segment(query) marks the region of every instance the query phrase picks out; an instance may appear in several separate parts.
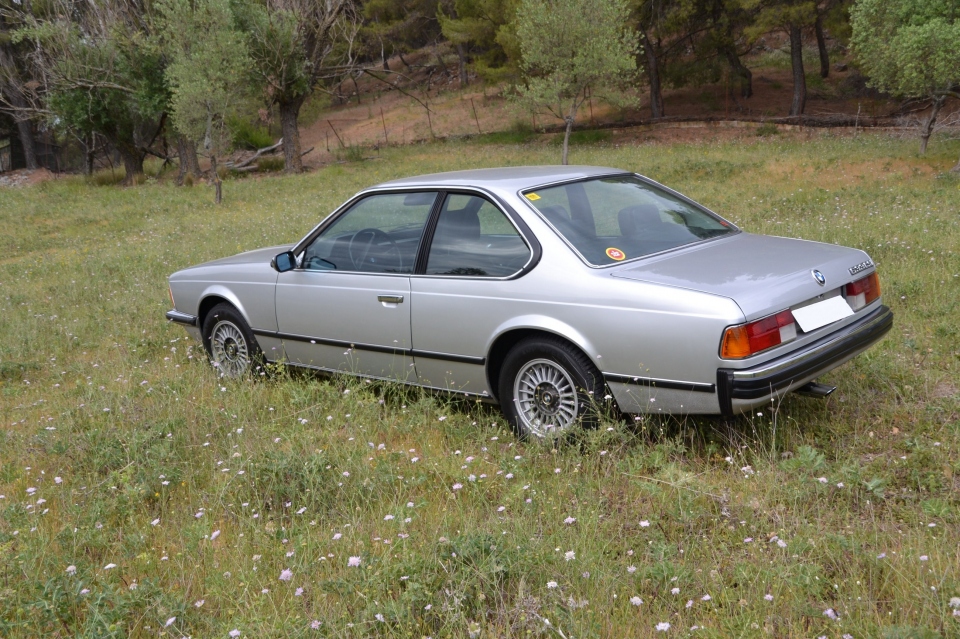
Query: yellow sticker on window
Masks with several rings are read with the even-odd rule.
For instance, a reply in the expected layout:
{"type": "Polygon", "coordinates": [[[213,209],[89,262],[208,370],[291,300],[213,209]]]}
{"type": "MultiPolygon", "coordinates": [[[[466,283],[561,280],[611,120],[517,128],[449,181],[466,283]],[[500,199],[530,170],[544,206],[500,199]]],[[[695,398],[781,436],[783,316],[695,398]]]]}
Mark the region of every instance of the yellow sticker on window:
{"type": "Polygon", "coordinates": [[[605,252],[608,257],[614,260],[619,261],[624,260],[626,256],[622,251],[616,248],[607,248],[605,252]]]}
{"type": "Polygon", "coordinates": [[[529,193],[524,196],[531,201],[535,201],[541,199],[541,197],[535,193],[529,193]]]}

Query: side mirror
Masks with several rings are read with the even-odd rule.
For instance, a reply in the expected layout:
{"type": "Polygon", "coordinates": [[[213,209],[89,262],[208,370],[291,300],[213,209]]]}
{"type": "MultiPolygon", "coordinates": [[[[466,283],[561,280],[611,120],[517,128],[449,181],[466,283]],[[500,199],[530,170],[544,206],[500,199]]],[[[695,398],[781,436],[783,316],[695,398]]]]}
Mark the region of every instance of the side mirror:
{"type": "Polygon", "coordinates": [[[296,265],[296,259],[294,255],[291,251],[288,251],[275,256],[271,262],[271,266],[280,273],[283,273],[294,269],[296,265]]]}

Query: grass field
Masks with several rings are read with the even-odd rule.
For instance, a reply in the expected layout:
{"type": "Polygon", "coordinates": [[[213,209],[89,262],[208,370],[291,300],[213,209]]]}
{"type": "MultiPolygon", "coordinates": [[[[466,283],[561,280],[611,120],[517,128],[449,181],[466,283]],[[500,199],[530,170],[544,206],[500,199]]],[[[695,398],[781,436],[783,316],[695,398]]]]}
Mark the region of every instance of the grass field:
{"type": "Polygon", "coordinates": [[[332,166],[306,176],[226,181],[224,206],[214,207],[210,189],[151,183],[127,189],[64,179],[0,195],[0,637],[649,637],[957,637],[960,626],[960,179],[943,173],[955,163],[960,144],[936,142],[922,159],[915,144],[877,136],[799,140],[782,136],[700,145],[617,144],[613,139],[572,148],[572,161],[637,170],[688,194],[749,230],[863,247],[879,265],[885,301],[896,313],[896,327],[882,343],[822,380],[840,387],[826,402],[791,396],[773,409],[734,421],[659,418],[611,422],[553,448],[517,441],[494,409],[392,386],[277,374],[259,382],[218,380],[197,345],[162,317],[169,306],[165,276],[181,267],[247,249],[296,240],[341,201],[362,187],[388,178],[454,168],[556,162],[554,146],[447,143],[383,150],[379,159],[332,166]]]}

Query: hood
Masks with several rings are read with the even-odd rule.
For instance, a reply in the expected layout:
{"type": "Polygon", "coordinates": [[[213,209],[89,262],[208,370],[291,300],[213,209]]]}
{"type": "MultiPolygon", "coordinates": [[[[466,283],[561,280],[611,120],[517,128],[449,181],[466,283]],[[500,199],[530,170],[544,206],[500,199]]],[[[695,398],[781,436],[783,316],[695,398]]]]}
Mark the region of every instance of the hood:
{"type": "Polygon", "coordinates": [[[613,272],[611,276],[694,290],[729,298],[737,303],[748,321],[788,308],[820,295],[834,291],[844,284],[868,274],[872,267],[852,277],[848,270],[868,259],[867,253],[851,248],[817,242],[744,233],[641,261],[613,272]],[[811,274],[815,268],[825,276],[826,284],[821,287],[811,274]]]}
{"type": "Polygon", "coordinates": [[[241,253],[228,257],[218,259],[198,265],[202,267],[218,265],[245,264],[267,263],[278,254],[291,249],[293,245],[281,245],[277,246],[257,249],[241,253]]]}

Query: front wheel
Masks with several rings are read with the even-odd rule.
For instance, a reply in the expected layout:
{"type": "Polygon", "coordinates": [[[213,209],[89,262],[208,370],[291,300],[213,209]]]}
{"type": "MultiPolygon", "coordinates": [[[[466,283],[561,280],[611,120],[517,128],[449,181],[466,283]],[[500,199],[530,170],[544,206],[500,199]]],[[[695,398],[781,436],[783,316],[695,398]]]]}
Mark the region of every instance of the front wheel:
{"type": "Polygon", "coordinates": [[[513,348],[504,361],[499,382],[499,395],[502,411],[520,437],[550,438],[566,431],[580,423],[590,428],[598,423],[597,407],[604,396],[604,384],[601,373],[583,353],[562,339],[549,337],[538,337],[522,341],[513,348]]]}
{"type": "Polygon", "coordinates": [[[206,316],[203,327],[203,341],[214,365],[222,377],[239,378],[249,372],[254,364],[262,359],[262,353],[247,323],[239,312],[230,304],[222,303],[215,306],[206,316]]]}

